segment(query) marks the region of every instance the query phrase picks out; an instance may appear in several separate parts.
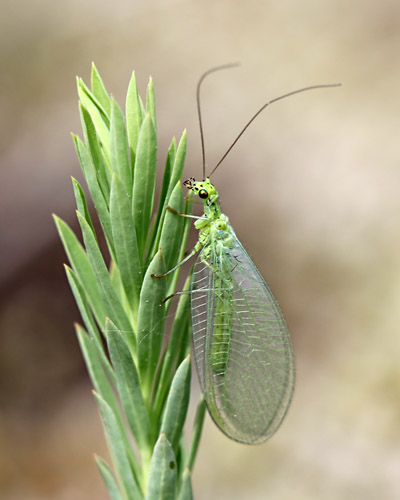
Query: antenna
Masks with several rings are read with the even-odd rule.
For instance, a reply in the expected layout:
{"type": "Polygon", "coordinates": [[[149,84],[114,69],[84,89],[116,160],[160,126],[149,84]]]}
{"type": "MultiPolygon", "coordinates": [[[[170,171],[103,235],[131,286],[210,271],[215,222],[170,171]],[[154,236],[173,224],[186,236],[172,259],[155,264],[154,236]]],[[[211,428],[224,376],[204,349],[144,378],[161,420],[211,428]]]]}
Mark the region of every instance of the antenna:
{"type": "Polygon", "coordinates": [[[278,101],[297,94],[311,90],[325,88],[337,87],[343,84],[338,83],[336,84],[326,84],[316,85],[310,86],[293,91],[280,96],[269,101],[260,108],[244,127],[236,138],[226,152],[219,161],[211,172],[208,177],[212,175],[230,152],[235,145],[246,130],[259,114],[268,106],[278,101]]]}
{"type": "Polygon", "coordinates": [[[239,63],[231,63],[214,67],[205,72],[200,78],[197,85],[197,89],[196,93],[198,114],[200,133],[202,152],[203,175],[203,179],[205,179],[205,157],[204,136],[203,131],[201,111],[200,100],[200,91],[203,80],[210,74],[217,71],[221,70],[235,67],[239,66],[239,63]]]}

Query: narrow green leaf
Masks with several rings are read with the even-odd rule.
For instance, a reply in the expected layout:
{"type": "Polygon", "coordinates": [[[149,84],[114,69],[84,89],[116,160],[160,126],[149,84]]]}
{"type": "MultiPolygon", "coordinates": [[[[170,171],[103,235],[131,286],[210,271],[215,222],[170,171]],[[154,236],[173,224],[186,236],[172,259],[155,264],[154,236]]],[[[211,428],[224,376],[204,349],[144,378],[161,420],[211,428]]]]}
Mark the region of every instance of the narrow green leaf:
{"type": "Polygon", "coordinates": [[[108,129],[110,121],[104,108],[101,103],[94,94],[87,86],[84,82],[83,79],[78,77],[77,80],[77,88],[79,97],[84,107],[86,107],[90,113],[92,108],[96,109],[101,119],[107,126],[108,129]],[[85,102],[90,104],[88,106],[85,105],[85,102]]]}
{"type": "MultiPolygon", "coordinates": [[[[186,254],[188,238],[192,224],[192,219],[187,217],[183,217],[184,225],[182,235],[180,242],[180,251],[177,256],[177,259],[175,263],[181,262],[186,254]]],[[[167,292],[167,296],[171,295],[175,292],[178,279],[181,267],[176,271],[178,272],[173,273],[168,283],[167,292]]],[[[192,199],[192,191],[187,195],[184,212],[186,214],[191,214],[192,208],[192,204],[190,200],[192,199]]],[[[169,309],[171,305],[171,301],[168,302],[166,309],[168,314],[169,309]]]]}
{"type": "Polygon", "coordinates": [[[186,466],[187,465],[191,471],[193,468],[198,449],[203,427],[206,409],[204,397],[202,397],[198,405],[195,417],[194,424],[193,433],[186,466]]]}
{"type": "Polygon", "coordinates": [[[167,357],[170,351],[171,354],[171,362],[174,367],[184,359],[190,352],[191,345],[190,324],[190,297],[191,273],[189,273],[185,282],[178,304],[168,346],[168,350],[167,357]],[[179,357],[179,353],[184,353],[182,357],[179,357]]]}
{"type": "Polygon", "coordinates": [[[78,94],[83,107],[87,110],[90,115],[96,130],[102,146],[104,154],[108,164],[110,161],[110,145],[109,136],[110,120],[108,117],[106,112],[100,103],[84,83],[82,79],[78,78],[77,82],[78,94]]]}
{"type": "Polygon", "coordinates": [[[78,220],[80,224],[89,260],[95,275],[98,288],[106,310],[106,316],[110,318],[121,331],[132,331],[132,325],[129,320],[114,288],[108,271],[93,232],[81,214],[77,212],[78,220]]]}
{"type": "Polygon", "coordinates": [[[121,429],[114,413],[110,405],[98,394],[94,392],[101,414],[105,433],[109,449],[123,493],[123,498],[130,500],[142,499],[143,497],[133,471],[129,455],[127,454],[126,441],[125,437],[121,433],[121,429]]]}
{"type": "Polygon", "coordinates": [[[96,279],[87,255],[74,233],[64,221],[54,215],[53,217],[59,234],[70,263],[86,293],[89,302],[91,306],[98,324],[103,328],[106,316],[104,305],[98,289],[96,279]]]}
{"type": "Polygon", "coordinates": [[[146,110],[142,100],[140,96],[138,97],[143,120],[146,115],[146,110]]]}
{"type": "Polygon", "coordinates": [[[154,374],[157,366],[161,350],[163,339],[163,333],[165,317],[165,308],[162,301],[165,297],[166,287],[166,280],[163,278],[154,278],[151,274],[162,274],[165,270],[165,264],[160,250],[152,260],[145,275],[141,292],[138,317],[137,338],[137,342],[139,369],[145,400],[149,402],[154,374]]]}
{"type": "Polygon", "coordinates": [[[151,461],[148,485],[146,500],[175,500],[176,488],[177,466],[175,456],[171,446],[164,433],[162,433],[156,443],[151,461]]]}
{"type": "Polygon", "coordinates": [[[140,261],[134,222],[132,217],[131,204],[125,187],[121,182],[115,172],[112,179],[112,183],[110,203],[110,213],[113,236],[115,243],[115,255],[116,261],[120,274],[122,283],[132,311],[136,312],[138,308],[139,296],[143,278],[141,261],[140,261]]]}
{"type": "Polygon", "coordinates": [[[131,165],[134,166],[139,135],[143,119],[143,115],[136,82],[135,73],[133,72],[129,85],[126,100],[126,112],[127,132],[131,157],[131,165]]]}
{"type": "Polygon", "coordinates": [[[108,203],[105,199],[102,191],[100,188],[97,177],[95,168],[90,156],[85,145],[78,136],[73,136],[75,146],[86,181],[100,221],[104,232],[111,255],[114,255],[114,246],[108,203]]]}
{"type": "Polygon", "coordinates": [[[84,330],[79,324],[75,325],[76,332],[80,346],[88,371],[90,378],[95,389],[109,405],[116,409],[119,407],[113,390],[107,377],[100,359],[98,350],[93,342],[84,330]]]}
{"type": "Polygon", "coordinates": [[[113,474],[110,468],[106,462],[100,457],[95,455],[96,464],[101,474],[108,491],[111,500],[123,500],[123,498],[113,474]]]}
{"type": "Polygon", "coordinates": [[[72,291],[79,309],[89,335],[96,347],[103,365],[107,370],[109,376],[114,382],[115,378],[115,375],[105,352],[103,344],[92,314],[89,305],[85,292],[76,275],[72,269],[65,265],[66,274],[72,291]]]}
{"type": "MultiPolygon", "coordinates": [[[[87,110],[80,104],[79,111],[80,109],[80,114],[82,127],[87,150],[94,168],[95,176],[105,201],[108,204],[110,188],[110,182],[111,168],[104,155],[104,149],[100,142],[91,116],[87,110]]],[[[89,181],[93,176],[86,180],[89,181]]]]}
{"type": "Polygon", "coordinates": [[[164,216],[163,210],[164,204],[168,189],[170,177],[176,152],[176,143],[175,138],[173,138],[167,156],[164,172],[162,185],[158,207],[156,216],[151,226],[148,238],[149,250],[146,257],[146,264],[159,246],[157,241],[157,248],[156,245],[156,236],[160,237],[159,230],[161,230],[160,220],[162,215],[164,216]]]}
{"type": "MultiPolygon", "coordinates": [[[[158,249],[160,247],[159,243],[161,235],[161,231],[163,226],[164,219],[166,215],[166,206],[168,205],[170,197],[172,193],[176,186],[177,182],[181,180],[183,171],[186,152],[186,130],[185,130],[179,143],[178,148],[174,157],[174,161],[172,169],[172,172],[169,177],[168,187],[166,188],[166,192],[165,196],[163,200],[163,205],[160,204],[159,210],[160,216],[158,220],[158,228],[153,249],[152,250],[158,249]]],[[[163,185],[163,191],[165,188],[164,183],[163,185]]]]}
{"type": "Polygon", "coordinates": [[[132,449],[131,443],[126,434],[122,415],[113,389],[107,378],[96,348],[92,341],[80,325],[76,325],[76,330],[78,338],[91,380],[98,395],[110,408],[113,414],[113,417],[117,425],[121,443],[125,450],[126,455],[129,457],[129,461],[136,478],[138,477],[138,464],[132,449]]]}
{"type": "Polygon", "coordinates": [[[175,187],[177,182],[182,179],[183,172],[185,159],[186,155],[187,141],[187,135],[186,130],[184,130],[175,155],[174,162],[167,195],[166,200],[168,202],[169,195],[170,195],[175,187]]]}
{"type": "Polygon", "coordinates": [[[82,214],[94,232],[94,227],[91,219],[87,204],[85,195],[83,190],[78,181],[72,176],[72,181],[74,192],[75,197],[78,211],[82,214]]]}
{"type": "Polygon", "coordinates": [[[154,87],[152,78],[150,77],[147,89],[146,102],[146,110],[148,114],[149,112],[152,119],[155,130],[157,129],[156,111],[155,98],[154,87]]]}
{"type": "Polygon", "coordinates": [[[135,438],[143,458],[149,458],[150,452],[150,422],[143,398],[139,381],[139,377],[135,363],[121,332],[110,329],[106,333],[111,360],[115,370],[117,378],[117,387],[123,409],[130,427],[135,438]]]}
{"type": "Polygon", "coordinates": [[[190,288],[191,276],[189,275],[186,280],[183,290],[179,300],[175,315],[174,321],[167,348],[162,362],[161,373],[157,385],[154,406],[155,415],[160,415],[169,389],[171,385],[171,381],[175,372],[176,368],[190,352],[189,318],[190,306],[190,294],[186,293],[190,288]],[[184,357],[180,355],[185,352],[184,357]]]}
{"type": "MultiPolygon", "coordinates": [[[[180,252],[182,241],[182,236],[185,223],[185,218],[178,215],[168,210],[166,210],[160,241],[160,247],[162,250],[166,265],[167,270],[171,269],[176,262],[176,259],[180,252]]],[[[180,181],[178,181],[169,199],[169,206],[178,212],[182,214],[184,205],[182,190],[180,183],[180,181]]]]}
{"type": "Polygon", "coordinates": [[[112,99],[110,134],[110,149],[111,167],[113,171],[117,173],[130,198],[132,191],[132,182],[133,182],[131,165],[129,161],[127,136],[124,118],[122,111],[115,100],[112,99]]]}
{"type": "Polygon", "coordinates": [[[113,260],[111,260],[109,268],[110,275],[113,286],[121,302],[122,306],[126,312],[130,320],[133,325],[133,330],[136,331],[137,319],[137,310],[135,311],[132,310],[132,304],[127,297],[125,291],[122,281],[121,274],[119,268],[116,264],[115,255],[113,260]]]}
{"type": "Polygon", "coordinates": [[[140,256],[143,256],[153,207],[155,186],[155,177],[157,157],[157,150],[156,135],[150,115],[148,113],[143,122],[140,132],[137,148],[134,175],[133,198],[133,216],[135,223],[138,245],[140,256]]]}
{"type": "MultiPolygon", "coordinates": [[[[191,349],[191,341],[192,337],[191,333],[191,325],[190,314],[185,318],[186,322],[182,324],[183,331],[182,334],[182,340],[178,343],[177,348],[176,358],[179,362],[186,357],[190,353],[191,349]]],[[[188,276],[191,278],[191,275],[188,276]]]]}
{"type": "Polygon", "coordinates": [[[111,101],[102,79],[94,63],[92,63],[91,80],[91,88],[93,94],[102,106],[108,116],[112,115],[111,114],[111,101]]]}
{"type": "Polygon", "coordinates": [[[175,161],[177,147],[176,142],[175,136],[171,142],[167,155],[164,171],[163,178],[162,186],[160,194],[159,206],[157,216],[157,223],[160,218],[162,211],[166,204],[166,197],[168,192],[168,188],[169,188],[172,169],[175,161]]]}
{"type": "Polygon", "coordinates": [[[190,470],[187,466],[183,472],[181,486],[180,488],[179,493],[177,500],[193,500],[193,496],[190,470]]]}
{"type": "Polygon", "coordinates": [[[174,451],[177,453],[180,437],[181,437],[189,403],[190,393],[191,367],[190,355],[185,359],[181,364],[175,374],[171,386],[167,400],[163,417],[160,429],[164,432],[174,451]]]}

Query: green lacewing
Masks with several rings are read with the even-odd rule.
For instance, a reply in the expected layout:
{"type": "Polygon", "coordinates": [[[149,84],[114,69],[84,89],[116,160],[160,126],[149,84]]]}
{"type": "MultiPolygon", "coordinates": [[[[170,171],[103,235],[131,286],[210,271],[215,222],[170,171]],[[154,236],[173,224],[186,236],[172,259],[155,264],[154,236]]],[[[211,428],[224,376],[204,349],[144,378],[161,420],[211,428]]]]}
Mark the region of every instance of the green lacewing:
{"type": "Polygon", "coordinates": [[[289,407],[294,387],[295,373],[295,362],[290,334],[278,304],[265,281],[237,237],[226,215],[221,212],[218,193],[210,178],[250,124],[268,105],[292,95],[314,89],[337,86],[337,84],[311,86],[288,93],[270,101],[260,108],[243,129],[227,151],[207,177],[205,173],[204,143],[200,105],[200,90],[203,79],[211,73],[235,65],[226,65],[213,68],[202,75],[197,86],[197,101],[203,159],[203,182],[191,178],[182,183],[203,201],[204,213],[201,217],[190,216],[170,210],[178,215],[196,218],[194,225],[199,232],[199,240],[187,257],[166,273],[153,276],[160,278],[173,272],[198,252],[191,277],[191,309],[194,357],[201,387],[209,413],[219,429],[229,437],[241,443],[254,444],[264,442],[278,429],[289,407]]]}

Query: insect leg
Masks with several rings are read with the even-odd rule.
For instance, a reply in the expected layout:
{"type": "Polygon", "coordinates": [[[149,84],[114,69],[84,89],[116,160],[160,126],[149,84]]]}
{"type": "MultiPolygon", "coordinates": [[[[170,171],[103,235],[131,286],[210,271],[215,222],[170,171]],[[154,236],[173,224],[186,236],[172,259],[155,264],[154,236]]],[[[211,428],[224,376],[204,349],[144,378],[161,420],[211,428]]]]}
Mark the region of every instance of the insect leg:
{"type": "Polygon", "coordinates": [[[198,242],[189,254],[180,262],[178,264],[168,271],[160,275],[154,274],[150,275],[154,278],[162,278],[172,273],[191,258],[192,257],[201,249],[203,245],[198,242]]]}
{"type": "Polygon", "coordinates": [[[181,213],[177,211],[168,205],[166,207],[167,211],[168,210],[176,215],[183,217],[197,219],[207,219],[207,218],[181,213]]]}
{"type": "Polygon", "coordinates": [[[164,303],[176,296],[179,295],[191,293],[190,290],[188,290],[184,291],[176,292],[166,297],[162,300],[162,303],[164,303]]]}

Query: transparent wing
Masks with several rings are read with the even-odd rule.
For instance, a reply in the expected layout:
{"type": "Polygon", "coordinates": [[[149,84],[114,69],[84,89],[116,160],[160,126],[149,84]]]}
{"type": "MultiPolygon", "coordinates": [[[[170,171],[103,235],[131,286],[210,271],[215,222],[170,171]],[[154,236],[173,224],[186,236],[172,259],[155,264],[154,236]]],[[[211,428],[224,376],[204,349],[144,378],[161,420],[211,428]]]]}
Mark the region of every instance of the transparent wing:
{"type": "Polygon", "coordinates": [[[287,411],[294,387],[294,358],[290,335],[276,300],[259,272],[231,228],[229,233],[221,230],[209,247],[204,248],[197,259],[193,270],[191,296],[194,355],[201,387],[211,416],[220,429],[231,438],[237,441],[250,444],[263,442],[277,430],[287,411]],[[227,234],[231,242],[229,246],[222,243],[227,241],[227,234]]]}

